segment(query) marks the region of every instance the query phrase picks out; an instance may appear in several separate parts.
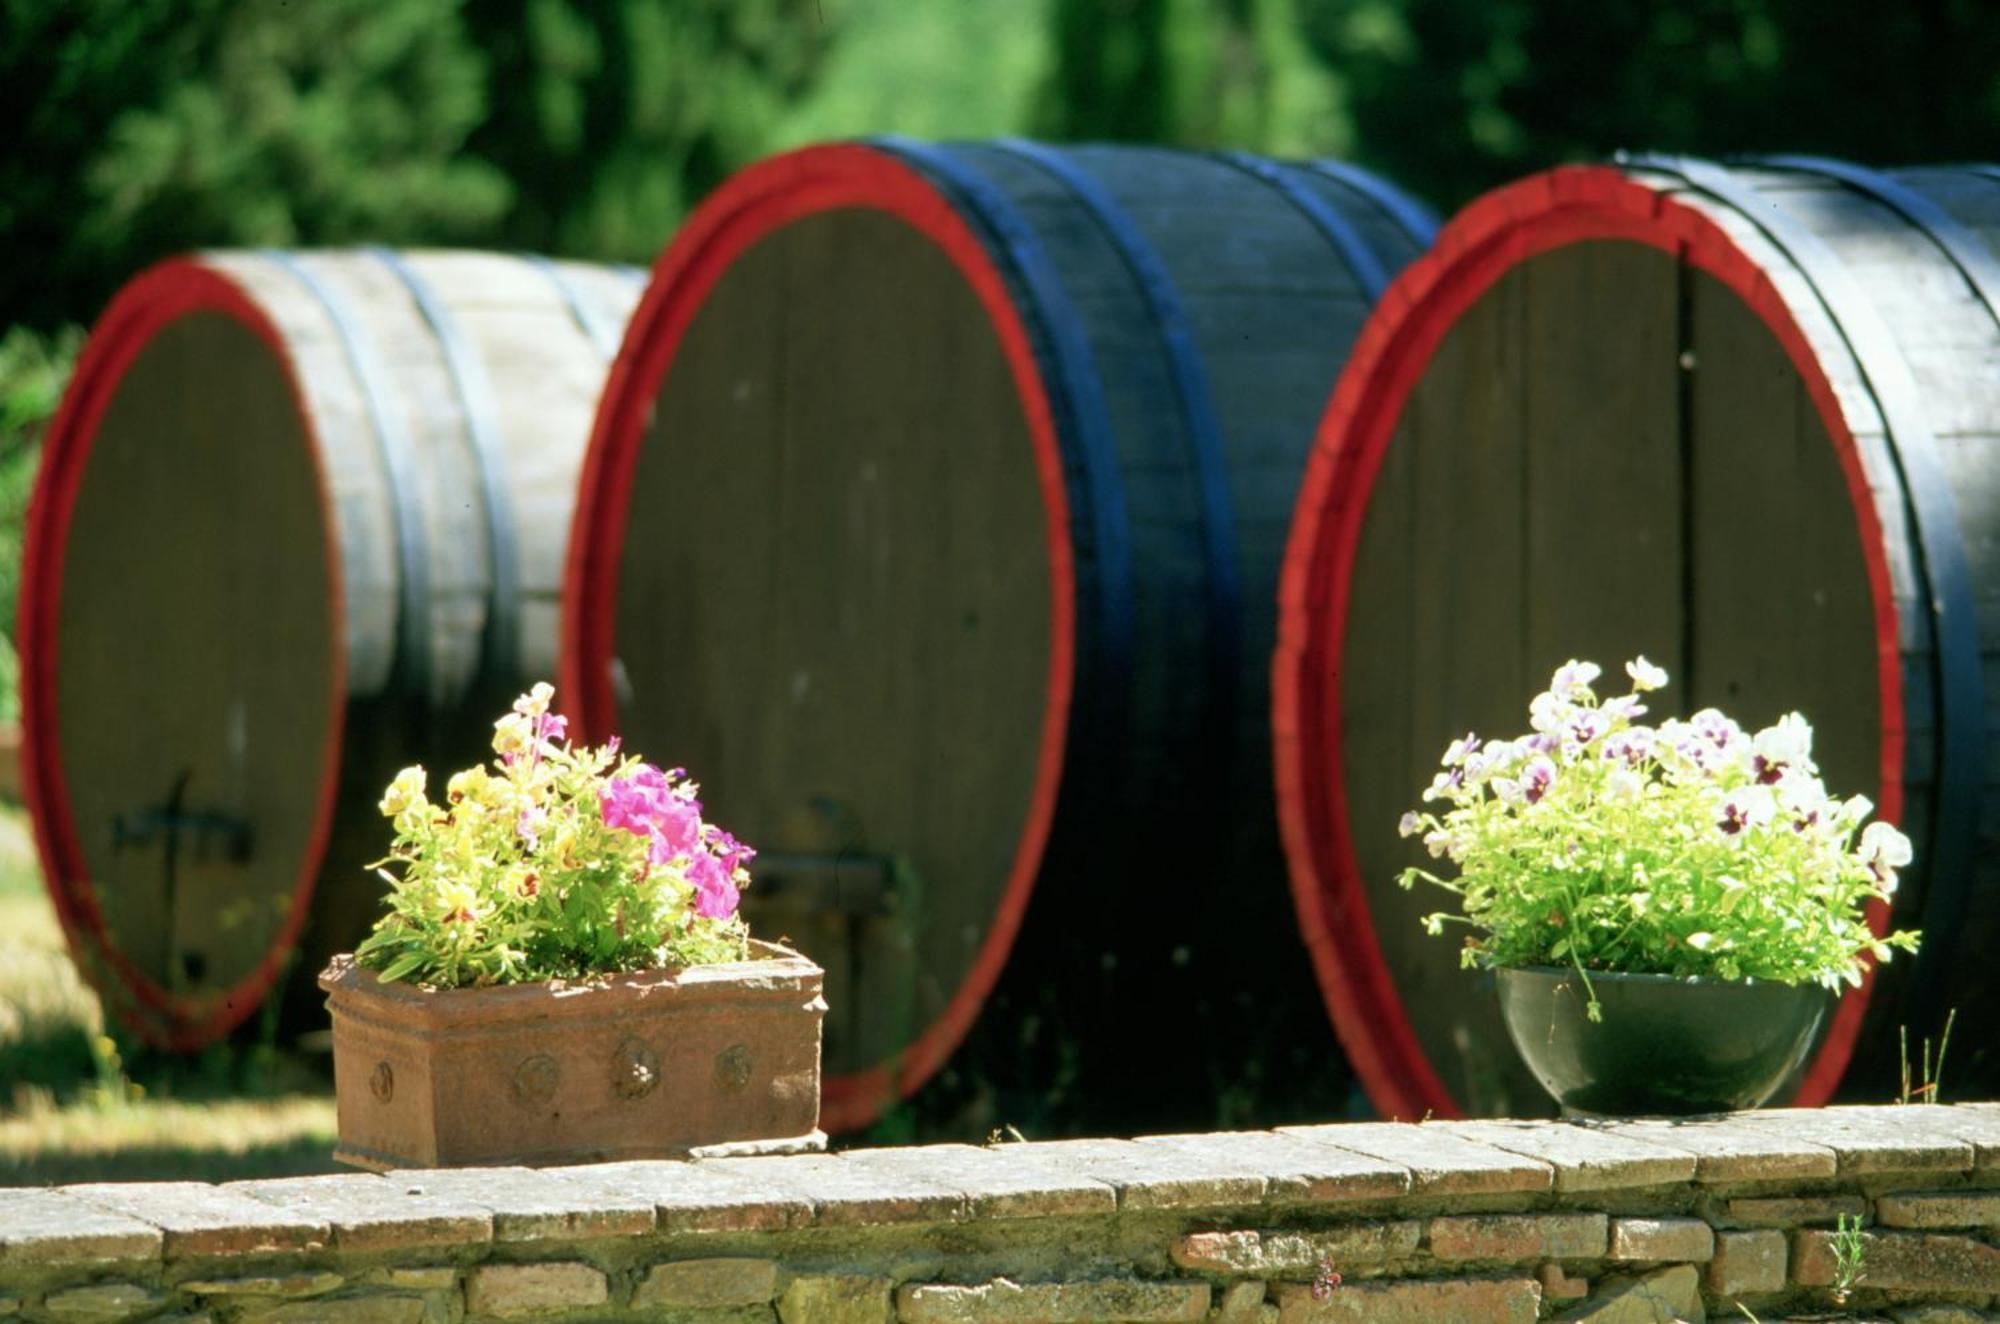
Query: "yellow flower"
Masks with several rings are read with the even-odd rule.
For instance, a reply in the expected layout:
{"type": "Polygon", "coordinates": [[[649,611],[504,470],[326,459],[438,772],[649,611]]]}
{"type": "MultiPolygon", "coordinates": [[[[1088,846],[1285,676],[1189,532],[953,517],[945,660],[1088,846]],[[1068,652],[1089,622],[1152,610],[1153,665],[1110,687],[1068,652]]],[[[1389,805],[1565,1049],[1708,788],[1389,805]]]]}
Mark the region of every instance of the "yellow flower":
{"type": "Polygon", "coordinates": [[[422,766],[411,766],[401,770],[391,782],[378,807],[385,817],[396,818],[409,809],[425,807],[426,773],[422,766]]]}
{"type": "Polygon", "coordinates": [[[442,882],[438,887],[437,900],[441,917],[447,923],[478,920],[481,912],[478,895],[475,889],[468,884],[455,880],[442,882]]]}

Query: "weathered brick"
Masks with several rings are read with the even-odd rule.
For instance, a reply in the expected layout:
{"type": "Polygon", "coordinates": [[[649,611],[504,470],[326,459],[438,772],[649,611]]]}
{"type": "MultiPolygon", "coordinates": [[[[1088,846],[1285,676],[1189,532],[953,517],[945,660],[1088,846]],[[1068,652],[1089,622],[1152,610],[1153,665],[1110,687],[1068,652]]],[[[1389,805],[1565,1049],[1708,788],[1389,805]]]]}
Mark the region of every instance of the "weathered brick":
{"type": "Polygon", "coordinates": [[[1706,1222],[1690,1218],[1617,1218],[1612,1221],[1608,1255],[1615,1261],[1676,1261],[1704,1264],[1713,1257],[1714,1233],[1706,1222]]]}
{"type": "Polygon", "coordinates": [[[1266,1320],[1276,1321],[1277,1308],[1267,1302],[1267,1285],[1261,1281],[1238,1281],[1223,1289],[1221,1298],[1215,1305],[1214,1324],[1265,1324],[1266,1320]]]}
{"type": "Polygon", "coordinates": [[[1928,1229],[1941,1228],[1984,1228],[2000,1230],[2000,1190],[1968,1190],[1928,1192],[1898,1192],[1882,1195],[1876,1202],[1877,1221],[1888,1227],[1928,1229]]]}
{"type": "Polygon", "coordinates": [[[1033,1143],[1029,1159],[1056,1172],[1102,1182],[1116,1189],[1120,1209],[1174,1210],[1260,1203],[1268,1184],[1264,1175],[1224,1155],[1191,1153],[1159,1145],[1145,1145],[1126,1140],[1073,1140],[1033,1143]]]}
{"type": "Polygon", "coordinates": [[[1386,1280],[1344,1284],[1316,1299],[1310,1284],[1284,1284],[1279,1288],[1280,1324],[1531,1324],[1538,1316],[1542,1288],[1534,1279],[1386,1280]]]}
{"type": "Polygon", "coordinates": [[[194,1279],[177,1284],[179,1291],[198,1296],[249,1296],[295,1298],[320,1296],[338,1289],[345,1281],[342,1275],[327,1271],[301,1271],[296,1273],[258,1275],[241,1277],[194,1279]]]}
{"type": "MultiPolygon", "coordinates": [[[[2000,1293],[2000,1248],[1969,1237],[1907,1232],[1862,1233],[1865,1282],[1872,1289],[1981,1293],[2000,1293]]],[[[1792,1280],[1804,1286],[1826,1286],[1835,1280],[1836,1263],[1832,1248],[1836,1233],[1810,1229],[1793,1234],[1792,1280]]]]}
{"type": "Polygon", "coordinates": [[[106,1324],[133,1319],[158,1310],[166,1299],[164,1295],[143,1285],[126,1282],[115,1282],[75,1288],[50,1294],[44,1300],[43,1309],[52,1319],[67,1324],[106,1324]]]}
{"type": "Polygon", "coordinates": [[[1526,1260],[1546,1258],[1596,1258],[1606,1254],[1608,1243],[1608,1217],[1600,1213],[1442,1215],[1429,1221],[1429,1247],[1433,1255],[1444,1260],[1526,1260]]]}
{"type": "Polygon", "coordinates": [[[574,1309],[606,1304],[608,1297],[607,1277],[592,1265],[576,1262],[547,1262],[530,1264],[481,1265],[471,1270],[466,1281],[466,1309],[472,1315],[518,1316],[543,1311],[574,1309]]]}
{"type": "Polygon", "coordinates": [[[1391,1123],[1359,1123],[1279,1128],[1279,1132],[1393,1163],[1411,1172],[1412,1192],[1420,1194],[1482,1194],[1545,1191],[1552,1188],[1555,1172],[1546,1163],[1433,1128],[1391,1123]]]}
{"type": "Polygon", "coordinates": [[[1424,1124],[1420,1129],[1450,1134],[1492,1145],[1548,1164],[1554,1170],[1554,1189],[1569,1192],[1650,1186],[1691,1181],[1697,1164],[1693,1155],[1580,1124],[1556,1122],[1472,1121],[1424,1124]]]}
{"type": "Polygon", "coordinates": [[[1021,1284],[1002,1278],[973,1286],[941,1285],[907,1285],[896,1291],[898,1318],[905,1324],[1077,1324],[1109,1320],[1148,1324],[1204,1320],[1210,1307],[1210,1287],[1204,1283],[1165,1283],[1126,1279],[1102,1279],[1077,1282],[1021,1284]]]}
{"type": "Polygon", "coordinates": [[[1574,1324],[1671,1324],[1675,1321],[1699,1322],[1706,1319],[1697,1270],[1692,1265],[1677,1265],[1635,1279],[1605,1280],[1585,1303],[1560,1317],[1574,1324]]]}
{"type": "Polygon", "coordinates": [[[0,1270],[47,1266],[160,1259],[164,1236],[158,1227],[141,1220],[121,1215],[56,1191],[30,1188],[9,1190],[0,1204],[0,1270]]]}
{"type": "Polygon", "coordinates": [[[966,1216],[977,1219],[1105,1214],[1116,1210],[1116,1190],[1102,1182],[1057,1172],[1033,1161],[1033,1145],[1008,1144],[983,1147],[947,1145],[851,1151],[842,1156],[847,1162],[886,1179],[899,1179],[914,1174],[966,1196],[966,1216]]]}
{"type": "Polygon", "coordinates": [[[398,1170],[388,1179],[409,1194],[444,1201],[453,1206],[487,1210],[491,1219],[493,1240],[511,1242],[554,1239],[564,1240],[640,1235],[653,1231],[656,1220],[652,1202],[605,1188],[568,1180],[552,1171],[510,1167],[398,1170]]]}
{"type": "Polygon", "coordinates": [[[1357,1223],[1306,1232],[1268,1231],[1197,1232],[1179,1236],[1170,1248],[1170,1257],[1177,1266],[1195,1271],[1269,1277],[1311,1275],[1324,1260],[1340,1270],[1379,1266],[1416,1253],[1424,1226],[1417,1220],[1357,1223]]]}
{"type": "Polygon", "coordinates": [[[339,1298],[326,1298],[289,1302],[238,1316],[239,1324],[426,1324],[426,1303],[419,1297],[371,1294],[339,1298]]]}
{"type": "Polygon", "coordinates": [[[1731,1199],[1727,1205],[1727,1216],[1730,1221],[1753,1227],[1789,1228],[1814,1224],[1835,1224],[1843,1217],[1863,1218],[1867,1215],[1869,1207],[1866,1198],[1854,1195],[1832,1195],[1811,1197],[1764,1197],[1731,1199]]]}
{"type": "Polygon", "coordinates": [[[773,1260],[742,1257],[716,1257],[655,1264],[634,1294],[633,1306],[644,1308],[716,1308],[769,1303],[776,1294],[777,1264],[773,1260]]]}
{"type": "Polygon", "coordinates": [[[1142,1137],[1139,1144],[1165,1146],[1198,1159],[1234,1164],[1261,1174],[1266,1178],[1266,1199],[1283,1203],[1310,1203],[1392,1197],[1406,1193],[1411,1188],[1411,1173],[1402,1165],[1320,1144],[1296,1136],[1269,1132],[1247,1132],[1142,1137]]]}
{"type": "Polygon", "coordinates": [[[268,1179],[234,1182],[221,1188],[327,1225],[335,1248],[352,1252],[488,1242],[493,1238],[493,1214],[484,1206],[435,1194],[411,1192],[416,1182],[401,1180],[393,1182],[373,1174],[351,1173],[284,1179],[268,1179]]]}
{"type": "Polygon", "coordinates": [[[781,1324],[890,1324],[894,1283],[887,1277],[852,1275],[795,1276],[786,1286],[778,1301],[778,1313],[781,1324]]]}
{"type": "Polygon", "coordinates": [[[107,1210],[155,1225],[164,1232],[163,1250],[166,1258],[296,1250],[324,1244],[330,1231],[320,1220],[286,1211],[237,1193],[198,1182],[161,1183],[104,1183],[65,1187],[63,1192],[107,1210]]]}
{"type": "Polygon", "coordinates": [[[662,1233],[765,1231],[805,1226],[813,1220],[813,1202],[794,1191],[728,1175],[709,1164],[681,1161],[645,1160],[543,1170],[564,1181],[652,1204],[662,1233]]]}
{"type": "Polygon", "coordinates": [[[1774,1229],[1741,1231],[1723,1231],[1716,1234],[1714,1255],[1709,1265],[1707,1279],[1710,1290],[1723,1297],[1782,1290],[1787,1282],[1789,1251],[1786,1233],[1774,1229]]]}
{"type": "Polygon", "coordinates": [[[1545,1300],[1552,1301],[1570,1301],[1582,1299],[1589,1294],[1590,1284],[1588,1278],[1568,1276],[1558,1262],[1546,1261],[1537,1268],[1537,1279],[1541,1283],[1545,1300]]]}
{"type": "Polygon", "coordinates": [[[1734,1117],[1680,1119],[1643,1119],[1603,1124],[1598,1128],[1608,1135],[1627,1137],[1694,1156],[1696,1181],[1710,1184],[1758,1181],[1828,1178],[1835,1175],[1839,1159],[1831,1148],[1801,1140],[1785,1132],[1736,1124],[1734,1117]]]}
{"type": "Polygon", "coordinates": [[[698,1166],[799,1196],[812,1203],[814,1223],[826,1226],[872,1225],[917,1222],[950,1222],[965,1218],[968,1200],[964,1194],[915,1170],[898,1171],[850,1162],[842,1155],[803,1154],[777,1157],[703,1160],[698,1166]]]}

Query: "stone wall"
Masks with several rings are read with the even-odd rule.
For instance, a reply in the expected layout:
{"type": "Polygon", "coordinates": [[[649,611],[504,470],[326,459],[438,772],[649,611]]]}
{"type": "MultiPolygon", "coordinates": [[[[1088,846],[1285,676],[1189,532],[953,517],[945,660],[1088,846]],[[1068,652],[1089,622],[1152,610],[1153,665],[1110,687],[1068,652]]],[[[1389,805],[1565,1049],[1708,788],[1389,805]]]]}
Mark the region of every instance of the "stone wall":
{"type": "Polygon", "coordinates": [[[1927,1322],[1992,1320],[2000,1303],[2000,1104],[1755,1112],[1698,1122],[1354,1124],[1182,1137],[851,1151],[844,1154],[547,1169],[463,1169],[229,1183],[116,1184],[0,1191],[0,1314],[38,1321],[208,1320],[404,1324],[525,1319],[751,1324],[969,1324],[1104,1320],[1306,1324],[1311,1321],[1451,1321],[1780,1319],[1833,1310],[1836,1220],[1850,1214],[1865,1223],[1863,1273],[1845,1317],[1927,1322]]]}

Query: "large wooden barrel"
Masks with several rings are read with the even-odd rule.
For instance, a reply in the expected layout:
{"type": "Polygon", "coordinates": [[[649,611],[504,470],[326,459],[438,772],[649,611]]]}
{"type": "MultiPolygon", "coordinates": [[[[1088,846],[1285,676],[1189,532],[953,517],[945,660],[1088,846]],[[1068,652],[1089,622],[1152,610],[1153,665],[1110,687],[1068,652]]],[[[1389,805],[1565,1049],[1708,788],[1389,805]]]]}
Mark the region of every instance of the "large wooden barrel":
{"type": "Polygon", "coordinates": [[[1086,1125],[1093,1106],[1185,1121],[1241,1080],[1248,1035],[1309,1007],[1289,1046],[1332,1068],[1302,949],[1290,929],[1270,807],[1266,712],[1273,589],[1288,513],[1319,408],[1363,316],[1389,278],[1430,236],[1426,212],[1382,181],[1339,163],[1289,163],[1141,148],[883,143],[807,148],[741,172],[696,211],[660,262],[608,386],[587,460],[565,600],[563,685],[586,725],[695,769],[718,818],[766,850],[747,902],[754,925],[795,938],[828,969],[826,1124],[861,1126],[938,1071],[991,995],[1010,1009],[978,1067],[996,1092],[1046,1100],[1063,1072],[1066,1124],[1086,1125]]]}
{"type": "Polygon", "coordinates": [[[1283,823],[1299,915],[1344,1045],[1384,1113],[1521,1112],[1541,1099],[1506,1043],[1489,986],[1459,972],[1456,949],[1421,932],[1417,917],[1450,898],[1401,893],[1391,880],[1419,855],[1395,830],[1454,734],[1525,731],[1525,701],[1570,656],[1617,664],[1642,652],[1674,674],[1654,713],[1714,706],[1752,725],[1798,709],[1816,724],[1818,761],[1834,791],[1867,794],[1916,840],[1917,860],[1894,903],[1894,922],[1926,931],[1921,955],[1899,958],[1843,1003],[1800,1084],[1801,1102],[1823,1102],[1838,1088],[1893,1095],[1899,1026],[1915,1046],[1958,1009],[1947,1087],[1994,1074],[2000,1007],[1987,955],[2000,939],[2000,772],[1990,696],[2000,655],[2000,263],[2000,183],[1986,167],[1879,172],[1817,158],[1765,158],[1724,166],[1681,158],[1637,157],[1534,176],[1475,202],[1442,231],[1433,253],[1406,271],[1364,332],[1323,420],[1286,556],[1273,710],[1283,823]]]}
{"type": "Polygon", "coordinates": [[[477,758],[492,713],[522,682],[554,674],[558,590],[580,458],[604,372],[641,286],[639,274],[493,253],[217,252],[165,262],[123,287],[92,332],[47,438],[29,525],[21,603],[27,795],[52,897],[81,965],[116,1009],[152,1043],[186,1049],[220,1036],[252,1014],[295,960],[317,964],[366,930],[380,886],[364,868],[387,842],[374,804],[385,778],[403,761],[477,758]]]}

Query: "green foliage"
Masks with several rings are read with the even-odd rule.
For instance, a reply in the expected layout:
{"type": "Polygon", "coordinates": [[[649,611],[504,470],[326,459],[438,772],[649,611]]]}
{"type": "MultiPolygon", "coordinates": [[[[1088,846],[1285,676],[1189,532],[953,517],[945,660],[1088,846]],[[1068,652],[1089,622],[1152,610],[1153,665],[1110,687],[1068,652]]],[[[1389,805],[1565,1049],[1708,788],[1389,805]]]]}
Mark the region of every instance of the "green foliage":
{"type": "Polygon", "coordinates": [[[1853,1290],[1864,1279],[1866,1243],[1862,1231],[1862,1219],[1857,1215],[1842,1214],[1837,1217],[1837,1228],[1830,1241],[1830,1248],[1834,1261],[1834,1277],[1829,1291],[1836,1304],[1845,1305],[1853,1290]]]}
{"type": "Polygon", "coordinates": [[[13,645],[26,515],[39,457],[41,432],[54,412],[81,345],[82,331],[70,326],[46,337],[21,326],[0,333],[0,720],[15,720],[19,717],[18,658],[13,645]]]}
{"type": "Polygon", "coordinates": [[[546,714],[551,688],[542,683],[496,723],[492,772],[476,766],[451,776],[444,804],[429,802],[423,768],[406,768],[393,780],[380,805],[396,829],[383,877],[389,884],[388,913],[356,950],[356,958],[388,980],[406,979],[444,987],[523,982],[744,959],[748,933],[736,912],[736,888],[749,881],[739,862],[749,855],[733,839],[701,822],[693,786],[608,748],[575,748],[563,740],[565,723],[546,714]]]}
{"type": "MultiPolygon", "coordinates": [[[[1860,827],[1872,807],[1865,797],[1829,798],[1811,758],[1811,728],[1795,713],[1752,737],[1715,709],[1644,727],[1642,694],[1666,684],[1666,673],[1641,658],[1628,665],[1633,691],[1600,703],[1592,687],[1600,669],[1586,661],[1566,663],[1530,707],[1533,735],[1486,743],[1471,735],[1453,742],[1425,799],[1450,805],[1444,813],[1407,813],[1400,829],[1460,868],[1452,880],[1413,867],[1400,878],[1404,887],[1424,879],[1460,896],[1465,914],[1429,916],[1429,932],[1462,922],[1479,933],[1464,948],[1465,964],[1503,967],[1572,965],[1589,985],[1590,970],[1859,986],[1866,956],[1887,961],[1893,948],[1915,949],[1914,932],[1875,937],[1865,922],[1863,906],[1890,898],[1911,850],[1906,837],[1884,822],[1860,827]]],[[[1593,991],[1589,1017],[1601,1014],[1593,991]]]]}
{"type": "Polygon", "coordinates": [[[0,302],[16,320],[43,327],[93,315],[114,287],[153,259],[196,246],[474,240],[491,233],[513,191],[499,170],[464,153],[468,136],[487,114],[483,60],[469,45],[453,0],[321,0],[299,5],[279,1],[0,0],[7,12],[0,49],[0,115],[23,145],[0,157],[0,245],[37,260],[11,262],[0,276],[0,302]]]}
{"type": "Polygon", "coordinates": [[[2000,29],[1981,0],[1885,7],[1852,0],[1676,0],[1672,3],[1605,5],[1586,0],[1300,0],[1305,32],[1318,60],[1341,76],[1361,155],[1406,186],[1448,207],[1524,172],[1627,148],[1721,154],[1746,151],[1813,151],[1891,164],[1990,156],[2000,122],[2000,29]]]}

